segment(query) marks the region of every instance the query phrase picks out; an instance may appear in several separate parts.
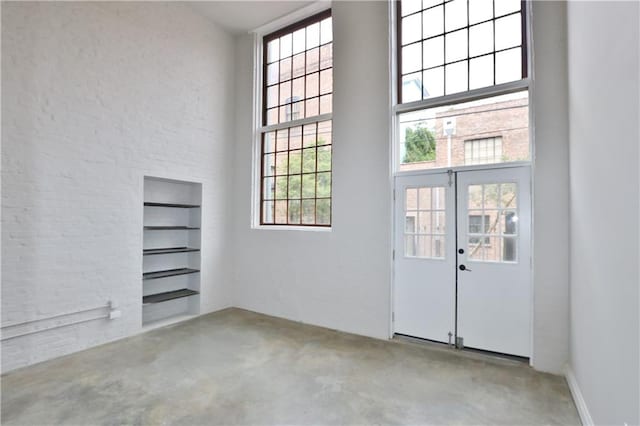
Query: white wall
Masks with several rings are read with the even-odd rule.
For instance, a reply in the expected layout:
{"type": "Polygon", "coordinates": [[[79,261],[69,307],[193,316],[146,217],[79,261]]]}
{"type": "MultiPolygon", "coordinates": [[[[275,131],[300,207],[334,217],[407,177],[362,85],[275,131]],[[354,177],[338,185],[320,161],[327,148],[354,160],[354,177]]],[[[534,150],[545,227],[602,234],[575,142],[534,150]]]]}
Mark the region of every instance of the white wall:
{"type": "Polygon", "coordinates": [[[571,368],[587,409],[595,424],[640,424],[639,341],[638,247],[639,117],[639,6],[637,2],[570,2],[568,6],[568,32],[571,204],[571,368]]]}
{"type": "Polygon", "coordinates": [[[334,58],[333,226],[331,232],[295,231],[250,229],[252,138],[251,127],[252,37],[242,36],[237,43],[236,67],[238,102],[237,110],[234,209],[237,213],[235,227],[235,304],[240,307],[268,314],[379,338],[387,338],[389,333],[390,235],[391,216],[389,167],[388,22],[386,2],[340,2],[333,4],[334,58]]]}
{"type": "Polygon", "coordinates": [[[58,356],[135,333],[141,326],[142,221],[143,175],[151,175],[203,182],[202,313],[229,306],[227,233],[230,164],[233,114],[233,39],[183,5],[163,3],[2,2],[2,325],[6,325],[105,304],[109,300],[117,300],[123,313],[121,319],[96,321],[5,341],[2,345],[2,371],[58,356]]]}
{"type": "Polygon", "coordinates": [[[534,241],[533,271],[534,275],[533,311],[534,319],[533,329],[532,364],[536,369],[560,374],[568,359],[569,315],[569,174],[567,90],[566,37],[566,4],[562,1],[532,1],[534,87],[532,101],[534,116],[535,149],[533,207],[534,241]]]}

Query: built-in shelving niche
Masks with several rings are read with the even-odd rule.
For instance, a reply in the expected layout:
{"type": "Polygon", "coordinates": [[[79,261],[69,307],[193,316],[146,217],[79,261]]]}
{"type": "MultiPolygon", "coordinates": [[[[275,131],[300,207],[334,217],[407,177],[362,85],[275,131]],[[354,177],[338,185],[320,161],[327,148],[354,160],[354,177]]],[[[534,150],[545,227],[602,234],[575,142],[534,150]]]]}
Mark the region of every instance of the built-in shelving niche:
{"type": "Polygon", "coordinates": [[[202,210],[202,186],[198,183],[172,180],[156,177],[144,177],[143,260],[142,289],[142,325],[148,327],[199,314],[200,310],[200,295],[201,237],[200,230],[202,210]]]}

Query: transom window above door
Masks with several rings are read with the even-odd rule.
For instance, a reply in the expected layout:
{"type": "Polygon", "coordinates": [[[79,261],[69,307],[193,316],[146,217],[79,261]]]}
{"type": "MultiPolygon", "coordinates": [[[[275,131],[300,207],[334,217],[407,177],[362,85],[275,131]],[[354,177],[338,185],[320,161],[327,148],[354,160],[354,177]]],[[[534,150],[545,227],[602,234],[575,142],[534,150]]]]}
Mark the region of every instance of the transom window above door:
{"type": "Polygon", "coordinates": [[[399,11],[399,73],[401,77],[400,103],[411,102],[519,80],[527,76],[526,37],[523,33],[524,23],[523,3],[519,0],[403,0],[398,3],[399,11]]]}
{"type": "Polygon", "coordinates": [[[529,135],[529,68],[527,2],[518,0],[399,0],[397,4],[397,84],[395,112],[398,132],[396,136],[396,171],[407,171],[510,162],[528,162],[531,158],[531,147],[529,135]]]}

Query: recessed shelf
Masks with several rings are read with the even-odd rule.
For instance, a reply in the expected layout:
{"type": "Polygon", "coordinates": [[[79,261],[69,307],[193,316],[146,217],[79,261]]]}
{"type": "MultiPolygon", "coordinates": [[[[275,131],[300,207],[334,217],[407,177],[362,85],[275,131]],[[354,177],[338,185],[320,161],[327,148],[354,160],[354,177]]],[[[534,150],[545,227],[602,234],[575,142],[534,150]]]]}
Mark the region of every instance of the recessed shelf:
{"type": "Polygon", "coordinates": [[[198,230],[201,228],[197,227],[179,226],[144,226],[144,230],[198,230]]]}
{"type": "Polygon", "coordinates": [[[145,249],[143,251],[143,256],[152,255],[168,254],[175,253],[198,252],[201,250],[197,248],[181,247],[175,247],[171,248],[167,248],[145,249]]]}
{"type": "Polygon", "coordinates": [[[179,290],[171,291],[167,292],[159,293],[146,296],[143,296],[143,304],[148,304],[159,303],[167,301],[190,296],[199,294],[199,292],[193,290],[187,289],[181,289],[179,290]]]}
{"type": "Polygon", "coordinates": [[[201,272],[197,269],[185,268],[177,268],[179,269],[174,269],[159,271],[143,273],[143,280],[157,279],[162,278],[181,275],[191,274],[201,272]]]}
{"type": "Polygon", "coordinates": [[[188,204],[168,203],[148,202],[144,202],[144,206],[151,207],[158,207],[179,208],[198,208],[202,206],[198,205],[188,204]]]}

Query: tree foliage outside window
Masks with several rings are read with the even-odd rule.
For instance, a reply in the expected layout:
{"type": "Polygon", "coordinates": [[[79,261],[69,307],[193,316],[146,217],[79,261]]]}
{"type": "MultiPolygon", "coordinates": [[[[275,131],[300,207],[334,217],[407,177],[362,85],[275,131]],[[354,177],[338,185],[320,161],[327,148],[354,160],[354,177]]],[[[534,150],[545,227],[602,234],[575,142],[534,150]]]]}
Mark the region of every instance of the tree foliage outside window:
{"type": "Polygon", "coordinates": [[[427,128],[422,126],[418,126],[414,128],[407,128],[405,134],[405,153],[403,159],[403,163],[410,163],[428,161],[434,161],[436,158],[436,139],[433,133],[427,128]]]}

